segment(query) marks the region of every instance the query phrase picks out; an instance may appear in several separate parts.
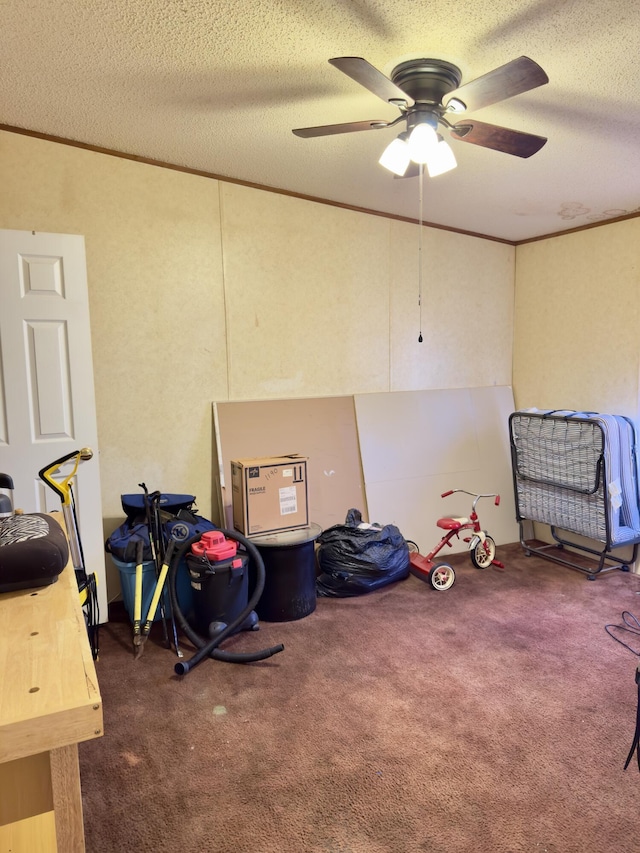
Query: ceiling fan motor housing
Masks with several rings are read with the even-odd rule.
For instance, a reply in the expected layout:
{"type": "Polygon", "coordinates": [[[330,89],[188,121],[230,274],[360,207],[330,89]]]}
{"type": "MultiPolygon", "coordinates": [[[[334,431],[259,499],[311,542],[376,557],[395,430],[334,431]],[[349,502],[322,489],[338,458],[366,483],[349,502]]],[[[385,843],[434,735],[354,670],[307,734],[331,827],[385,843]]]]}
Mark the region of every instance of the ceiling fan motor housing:
{"type": "Polygon", "coordinates": [[[394,68],[391,77],[394,84],[414,100],[414,105],[406,110],[407,129],[409,133],[419,124],[427,124],[437,131],[440,118],[446,112],[441,100],[450,92],[458,88],[461,78],[461,73],[458,67],[443,60],[429,59],[419,59],[404,62],[394,68]]]}
{"type": "Polygon", "coordinates": [[[394,68],[391,74],[391,80],[417,103],[434,106],[441,105],[445,95],[459,87],[461,79],[461,73],[458,67],[443,60],[431,59],[418,59],[404,62],[394,68]]]}

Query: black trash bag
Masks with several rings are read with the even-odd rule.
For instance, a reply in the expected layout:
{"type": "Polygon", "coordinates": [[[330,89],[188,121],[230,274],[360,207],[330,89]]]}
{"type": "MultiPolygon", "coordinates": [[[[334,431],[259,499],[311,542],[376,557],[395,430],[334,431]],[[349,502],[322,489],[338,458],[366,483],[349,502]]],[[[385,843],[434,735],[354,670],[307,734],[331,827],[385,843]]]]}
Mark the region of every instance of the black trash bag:
{"type": "Polygon", "coordinates": [[[323,532],[317,539],[318,546],[317,557],[320,573],[315,582],[318,596],[349,597],[364,594],[396,581],[404,579],[409,575],[409,549],[406,541],[395,525],[363,525],[360,510],[349,509],[344,525],[334,525],[323,532]]]}

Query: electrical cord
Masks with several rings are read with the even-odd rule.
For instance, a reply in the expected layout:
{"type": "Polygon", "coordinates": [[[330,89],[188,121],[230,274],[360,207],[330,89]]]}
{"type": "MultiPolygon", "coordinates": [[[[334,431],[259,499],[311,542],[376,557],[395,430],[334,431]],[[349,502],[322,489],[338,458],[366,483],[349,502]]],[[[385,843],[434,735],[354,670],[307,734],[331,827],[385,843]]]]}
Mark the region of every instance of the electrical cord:
{"type": "Polygon", "coordinates": [[[97,590],[97,581],[95,573],[88,574],[76,571],[76,578],[81,598],[84,592],[84,600],[82,604],[82,608],[93,660],[97,660],[99,656],[99,610],[97,590]]]}
{"type": "MultiPolygon", "coordinates": [[[[625,642],[614,634],[611,629],[617,629],[631,634],[640,638],[640,621],[631,613],[626,610],[622,612],[623,625],[619,625],[609,624],[604,626],[606,631],[614,640],[622,645],[628,650],[638,657],[640,657],[640,651],[636,651],[629,643],[625,642]]],[[[640,771],[640,662],[636,668],[635,679],[638,693],[637,698],[636,724],[633,742],[624,766],[624,771],[628,767],[635,752],[637,758],[639,773],[640,771]]]]}
{"type": "MultiPolygon", "coordinates": [[[[97,588],[97,578],[95,573],[87,573],[85,567],[84,553],[81,538],[77,535],[77,545],[80,557],[81,568],[76,569],[76,574],[79,591],[84,590],[86,598],[83,608],[91,652],[93,660],[98,660],[99,654],[99,612],[97,588]]],[[[75,497],[71,482],[69,488],[70,505],[76,531],[79,531],[75,501],[75,497]]]]}

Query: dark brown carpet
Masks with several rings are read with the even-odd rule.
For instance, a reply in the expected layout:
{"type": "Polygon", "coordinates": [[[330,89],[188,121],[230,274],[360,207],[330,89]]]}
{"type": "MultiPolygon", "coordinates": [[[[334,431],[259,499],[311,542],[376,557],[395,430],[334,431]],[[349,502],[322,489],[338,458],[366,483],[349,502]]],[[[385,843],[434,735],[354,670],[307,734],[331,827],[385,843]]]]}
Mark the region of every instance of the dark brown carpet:
{"type": "Polygon", "coordinates": [[[316,611],[299,622],[261,623],[261,630],[231,639],[223,648],[243,651],[283,642],[285,651],[263,663],[236,665],[207,659],[185,677],[174,676],[175,653],[161,647],[157,623],[141,660],[133,661],[130,626],[123,611],[114,608],[113,621],[102,628],[97,669],[104,705],[105,737],[79,745],[88,853],[175,851],[217,853],[471,853],[599,853],[640,850],[635,800],[640,784],[637,762],[622,771],[635,729],[637,658],[605,634],[604,624],[620,622],[623,609],[640,616],[640,576],[614,571],[589,582],[582,574],[524,554],[518,544],[497,549],[506,570],[475,570],[466,554],[452,557],[458,577],[453,589],[439,593],[414,577],[353,600],[319,598],[316,611]]]}

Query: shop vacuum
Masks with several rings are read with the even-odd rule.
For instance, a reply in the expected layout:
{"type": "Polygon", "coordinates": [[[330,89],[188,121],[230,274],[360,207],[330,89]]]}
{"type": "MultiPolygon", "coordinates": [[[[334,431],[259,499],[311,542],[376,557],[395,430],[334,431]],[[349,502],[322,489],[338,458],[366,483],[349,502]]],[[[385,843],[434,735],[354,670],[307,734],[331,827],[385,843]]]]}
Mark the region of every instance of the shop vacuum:
{"type": "Polygon", "coordinates": [[[263,592],[265,580],[265,569],[261,555],[253,543],[236,531],[219,529],[190,538],[174,551],[169,570],[169,584],[171,604],[177,622],[187,637],[199,649],[190,660],[182,660],[175,664],[175,673],[185,675],[206,657],[233,663],[247,663],[267,659],[285,648],[281,644],[255,652],[243,653],[226,652],[218,647],[230,636],[243,630],[255,630],[259,628],[257,614],[253,611],[263,592]],[[193,626],[188,620],[179,605],[177,587],[178,570],[183,560],[187,567],[193,596],[193,626]],[[249,596],[249,574],[250,564],[255,585],[249,596]]]}

